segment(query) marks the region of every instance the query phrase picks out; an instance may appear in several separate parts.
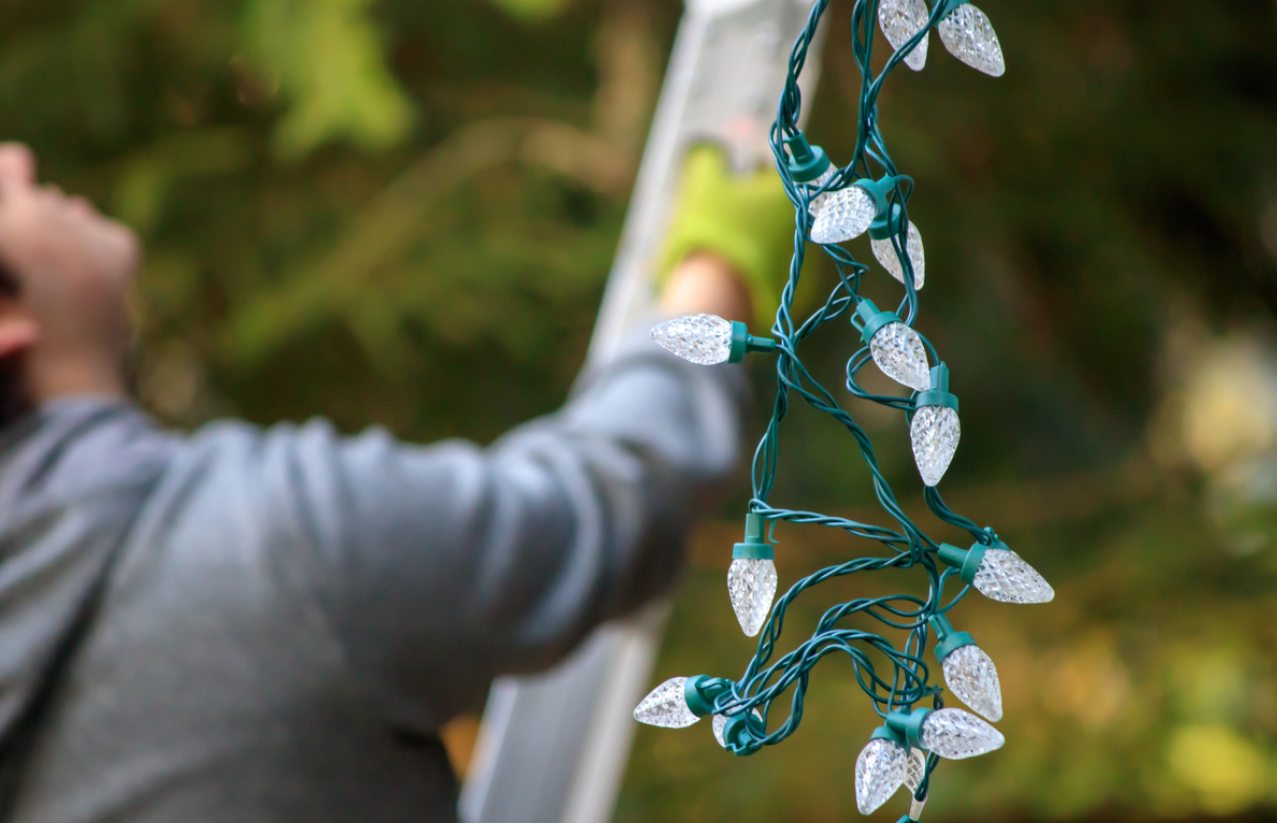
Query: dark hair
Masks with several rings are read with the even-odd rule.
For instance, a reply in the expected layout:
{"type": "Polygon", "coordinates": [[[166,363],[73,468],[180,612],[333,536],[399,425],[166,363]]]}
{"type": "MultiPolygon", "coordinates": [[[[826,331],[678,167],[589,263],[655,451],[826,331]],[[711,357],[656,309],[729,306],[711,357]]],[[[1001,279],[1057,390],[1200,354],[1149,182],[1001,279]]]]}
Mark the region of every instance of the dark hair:
{"type": "MultiPolygon", "coordinates": [[[[0,430],[31,411],[33,405],[21,372],[20,357],[10,357],[5,359],[0,359],[0,430]]],[[[16,297],[19,292],[18,282],[0,262],[0,297],[16,297]]]]}

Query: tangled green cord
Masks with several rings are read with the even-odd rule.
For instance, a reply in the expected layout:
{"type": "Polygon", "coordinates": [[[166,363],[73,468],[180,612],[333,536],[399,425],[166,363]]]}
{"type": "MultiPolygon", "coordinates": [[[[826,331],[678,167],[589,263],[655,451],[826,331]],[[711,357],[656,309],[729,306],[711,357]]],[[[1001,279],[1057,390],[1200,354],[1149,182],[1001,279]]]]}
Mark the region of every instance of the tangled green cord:
{"type": "MultiPolygon", "coordinates": [[[[789,718],[768,734],[727,734],[727,748],[746,756],[788,739],[800,725],[811,671],[826,655],[843,654],[851,661],[857,682],[881,718],[931,698],[935,708],[943,707],[942,688],[931,684],[931,671],[922,658],[929,644],[929,619],[949,612],[971,589],[966,585],[948,603],[944,602],[945,584],[959,571],[941,566],[935,554],[939,546],[905,513],[882,472],[868,434],[801,362],[797,347],[821,327],[842,317],[859,302],[860,277],[870,270],[839,245],[821,246],[834,262],[840,280],[822,307],[799,325],[793,315],[793,301],[803,271],[811,224],[811,201],[824,191],[838,189],[859,178],[872,178],[871,163],[896,180],[889,203],[902,211],[901,232],[891,240],[905,272],[905,295],[897,314],[911,327],[919,309],[912,264],[904,246],[911,179],[899,176],[878,127],[878,97],[888,76],[902,61],[908,47],[896,52],[877,76],[871,68],[878,0],[856,0],[852,13],[854,55],[862,76],[858,137],[852,161],[819,190],[794,180],[785,146],[799,135],[802,96],[799,83],[813,39],[828,6],[828,0],[817,0],[793,49],[777,118],[770,131],[770,143],[782,181],[795,209],[794,255],[772,333],[777,342],[777,392],[771,419],[753,457],[751,513],[768,521],[816,525],[842,530],[855,537],[878,542],[891,551],[890,557],[863,557],[823,569],[797,582],[775,603],[747,671],[714,701],[713,712],[737,718],[758,711],[765,729],[774,704],[792,689],[789,718]],[[854,437],[872,476],[876,498],[897,525],[894,529],[812,512],[779,508],[770,504],[778,464],[780,430],[794,395],[841,424],[854,437]],[[921,567],[929,577],[930,595],[926,600],[902,594],[844,602],[825,611],[810,639],[773,662],[788,608],[800,595],[825,581],[863,572],[921,567]],[[844,627],[846,620],[866,615],[889,629],[910,634],[901,650],[881,634],[844,627]],[[891,663],[892,673],[884,677],[874,664],[874,652],[891,663]]],[[[847,365],[846,389],[855,397],[905,412],[914,408],[910,398],[876,395],[862,388],[857,375],[871,360],[868,345],[852,356],[847,365]]],[[[926,489],[926,505],[942,521],[966,531],[980,544],[997,545],[998,534],[948,509],[935,487],[926,489]]],[[[924,800],[937,757],[931,755],[914,799],[924,800]]],[[[939,3],[928,26],[914,38],[914,45],[938,22],[946,4],[939,3]]],[[[936,349],[923,338],[933,359],[936,349]]]]}

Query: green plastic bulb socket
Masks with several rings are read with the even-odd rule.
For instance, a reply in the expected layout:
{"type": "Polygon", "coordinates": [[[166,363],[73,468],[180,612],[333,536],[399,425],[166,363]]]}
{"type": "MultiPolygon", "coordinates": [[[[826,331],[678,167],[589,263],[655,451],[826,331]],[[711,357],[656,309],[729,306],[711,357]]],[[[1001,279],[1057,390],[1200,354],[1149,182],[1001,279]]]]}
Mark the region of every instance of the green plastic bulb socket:
{"type": "Polygon", "coordinates": [[[933,710],[925,708],[918,708],[911,712],[900,711],[889,714],[886,719],[886,725],[902,739],[903,739],[908,747],[922,749],[921,742],[921,733],[923,724],[933,710]]]}
{"type": "Polygon", "coordinates": [[[746,324],[740,321],[732,321],[731,346],[728,359],[729,363],[740,363],[749,352],[773,353],[777,348],[776,340],[751,335],[746,324]]]}
{"type": "Polygon", "coordinates": [[[860,331],[863,342],[868,344],[878,332],[886,325],[902,322],[900,318],[895,312],[881,311],[871,299],[861,298],[860,302],[851,318],[851,324],[860,331]]]}
{"type": "Polygon", "coordinates": [[[931,388],[927,391],[917,393],[914,400],[914,407],[918,409],[926,407],[944,407],[951,408],[957,411],[959,407],[959,401],[956,395],[949,391],[950,383],[950,374],[947,365],[942,362],[930,370],[931,388]]]}
{"type": "Polygon", "coordinates": [[[970,633],[957,631],[946,617],[942,615],[937,615],[928,622],[938,641],[935,650],[935,655],[941,663],[951,654],[962,647],[976,645],[973,637],[970,633]]]}
{"type": "Polygon", "coordinates": [[[832,165],[825,151],[819,146],[812,146],[804,135],[800,133],[784,142],[790,154],[787,166],[791,176],[798,183],[810,183],[819,179],[832,165]]]}
{"type": "Polygon", "coordinates": [[[705,675],[698,675],[687,679],[684,685],[684,699],[690,711],[698,717],[703,717],[714,713],[714,704],[718,697],[730,690],[730,683],[722,678],[716,678],[705,675]]]}
{"type": "Polygon", "coordinates": [[[775,550],[773,545],[765,539],[765,521],[759,514],[751,513],[746,516],[745,535],[743,541],[735,545],[733,551],[733,559],[770,560],[775,558],[775,550]]]}
{"type": "Polygon", "coordinates": [[[746,756],[753,754],[766,736],[762,720],[752,712],[742,712],[728,718],[723,733],[723,741],[726,749],[738,756],[746,756]]]}

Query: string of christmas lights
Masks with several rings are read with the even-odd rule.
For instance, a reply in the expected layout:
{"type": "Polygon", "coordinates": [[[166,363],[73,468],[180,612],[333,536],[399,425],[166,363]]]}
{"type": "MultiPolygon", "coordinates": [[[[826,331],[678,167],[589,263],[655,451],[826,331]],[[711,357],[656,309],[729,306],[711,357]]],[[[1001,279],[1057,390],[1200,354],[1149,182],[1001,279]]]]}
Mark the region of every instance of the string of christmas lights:
{"type": "Polygon", "coordinates": [[[958,398],[950,390],[950,371],[931,342],[913,328],[926,273],[922,235],[907,215],[914,182],[895,167],[878,127],[878,97],[889,75],[902,63],[915,71],[924,68],[931,31],[957,60],[994,77],[1006,71],[1001,48],[988,16],[965,0],[940,0],[929,10],[924,0],[856,0],[852,10],[853,50],[862,78],[857,141],[850,164],[838,167],[798,129],[802,103],[799,80],[829,0],[816,0],[791,55],[788,76],[769,138],[780,175],[795,209],[795,244],[789,276],[770,336],[754,336],[744,324],[709,315],[676,318],[653,329],[653,337],[669,351],[699,365],[739,362],[751,353],[774,355],[778,382],[772,415],[756,451],[752,468],[753,491],[742,542],[735,546],[728,576],[729,600],[745,635],[759,638],[755,653],[741,677],[673,677],[657,687],[635,709],[636,720],[656,726],[681,729],[711,715],[714,736],[724,748],[743,757],[782,742],[799,728],[812,672],[822,659],[837,654],[850,660],[858,683],[882,721],[854,763],[854,795],[859,812],[871,815],[905,785],[913,802],[902,823],[919,819],[939,759],[965,759],[1000,748],[1005,738],[991,723],[1002,719],[1002,697],[995,663],[969,633],[955,628],[950,614],[972,589],[995,601],[1013,604],[1046,603],[1055,597],[1051,586],[994,532],[947,508],[937,489],[956,453],[961,433],[958,398]],[[780,455],[779,435],[791,403],[801,401],[836,421],[855,439],[890,527],[776,506],[770,503],[780,455]],[[797,351],[819,329],[846,318],[860,344],[847,361],[845,390],[854,398],[903,412],[928,509],[942,523],[966,533],[974,541],[968,549],[933,539],[904,512],[878,464],[872,442],[854,416],[807,370],[797,351]],[[786,654],[778,651],[787,610],[798,597],[828,580],[887,569],[916,570],[927,577],[927,598],[898,594],[842,602],[826,610],[810,637],[786,654]],[[879,552],[821,570],[794,583],[779,599],[773,530],[778,523],[828,527],[877,545],[879,552]],[[840,280],[820,309],[798,323],[792,309],[810,242],[831,258],[840,280]],[[875,273],[844,245],[868,233],[873,259],[905,289],[899,307],[888,312],[860,294],[861,281],[875,273]],[[874,395],[861,386],[859,375],[869,364],[911,393],[905,396],[874,395]],[[871,69],[876,20],[894,51],[878,74],[871,69]],[[935,683],[925,654],[931,649],[945,686],[935,683]],[[861,627],[870,620],[901,642],[861,627]],[[973,710],[945,707],[946,693],[973,710]]]}

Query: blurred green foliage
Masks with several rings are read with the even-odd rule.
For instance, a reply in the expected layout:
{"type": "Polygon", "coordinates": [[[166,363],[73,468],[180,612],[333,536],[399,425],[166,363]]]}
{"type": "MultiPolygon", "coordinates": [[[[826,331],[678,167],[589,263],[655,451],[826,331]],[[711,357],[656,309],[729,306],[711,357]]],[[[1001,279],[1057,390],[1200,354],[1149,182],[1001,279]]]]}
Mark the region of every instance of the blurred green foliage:
{"type": "MultiPolygon", "coordinates": [[[[1269,0],[1181,4],[1125,2],[988,3],[1008,56],[1009,75],[992,82],[936,52],[925,73],[898,77],[882,97],[883,127],[898,164],[919,181],[912,212],[927,237],[930,273],[920,324],[944,352],[963,402],[964,442],[945,489],[955,507],[995,526],[1057,584],[1057,604],[1037,611],[971,604],[962,619],[1000,663],[1007,695],[1006,752],[939,770],[928,820],[1274,818],[1277,804],[1277,346],[1271,317],[1277,302],[1277,11],[1269,0]]],[[[147,405],[177,424],[233,413],[263,421],[327,414],[350,430],[377,421],[410,438],[488,437],[561,401],[584,353],[680,5],[626,0],[181,0],[50,1],[0,4],[0,135],[32,143],[49,178],[88,194],[140,229],[150,253],[140,282],[138,388],[147,405]]],[[[852,816],[851,770],[870,720],[846,670],[819,668],[802,731],[783,747],[743,762],[720,753],[707,730],[639,733],[618,821],[843,820],[852,816]]],[[[738,519],[735,506],[699,539],[658,673],[738,672],[751,648],[733,626],[722,582],[738,519]]],[[[798,413],[782,467],[779,502],[870,517],[868,481],[846,436],[798,413]]],[[[811,133],[837,156],[853,139],[853,74],[845,25],[833,28],[811,133]]],[[[780,532],[786,580],[859,548],[799,528],[780,532]]],[[[916,483],[899,419],[856,407],[874,431],[888,475],[904,490],[916,483]]],[[[835,386],[851,332],[814,341],[812,360],[835,386]]],[[[878,592],[894,581],[865,579],[832,593],[878,592]]],[[[794,631],[826,604],[809,602],[794,631]]],[[[846,20],[849,3],[835,2],[833,20],[846,20]]]]}
{"type": "Polygon", "coordinates": [[[516,16],[533,19],[539,19],[552,18],[563,10],[568,5],[568,0],[491,0],[495,5],[516,16]]]}
{"type": "Polygon", "coordinates": [[[244,10],[243,29],[251,59],[252,69],[268,87],[279,89],[289,105],[274,131],[278,154],[289,160],[305,155],[327,141],[344,139],[356,147],[372,151],[392,147],[405,139],[411,122],[411,103],[385,64],[379,32],[366,13],[370,4],[367,0],[295,0],[248,4],[244,10]]]}

